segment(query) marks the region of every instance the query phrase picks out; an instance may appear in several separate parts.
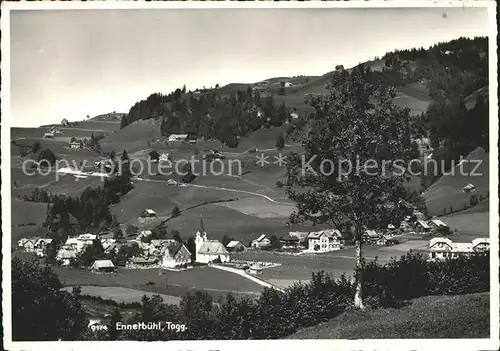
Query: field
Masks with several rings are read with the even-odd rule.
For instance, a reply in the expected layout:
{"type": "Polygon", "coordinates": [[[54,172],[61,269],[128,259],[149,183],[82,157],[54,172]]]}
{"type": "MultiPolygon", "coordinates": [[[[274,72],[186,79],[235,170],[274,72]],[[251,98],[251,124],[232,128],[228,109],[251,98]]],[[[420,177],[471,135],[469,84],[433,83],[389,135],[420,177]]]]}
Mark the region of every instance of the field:
{"type": "MultiPolygon", "coordinates": [[[[298,281],[309,281],[312,277],[312,272],[317,272],[322,270],[331,274],[337,278],[344,274],[351,278],[356,265],[355,252],[355,248],[347,248],[340,251],[318,254],[287,255],[279,254],[275,252],[256,250],[257,251],[250,250],[238,255],[235,259],[239,260],[260,261],[280,263],[281,266],[263,269],[262,278],[277,286],[286,287],[298,281]]],[[[365,246],[363,250],[366,261],[377,259],[381,264],[386,263],[393,257],[398,257],[406,253],[397,249],[389,250],[383,250],[377,247],[365,246]]]]}
{"type": "MultiPolygon", "coordinates": [[[[127,303],[140,302],[141,298],[145,295],[150,297],[156,293],[147,292],[134,289],[126,288],[122,287],[102,286],[81,286],[81,294],[84,295],[97,296],[106,299],[113,300],[117,302],[127,303]]],[[[163,299],[165,303],[172,304],[179,304],[181,298],[177,296],[172,296],[163,294],[159,294],[163,299]]],[[[71,292],[72,287],[67,287],[63,289],[71,292]]]]}
{"type": "Polygon", "coordinates": [[[16,199],[11,199],[11,244],[16,245],[17,240],[23,237],[42,236],[45,234],[45,230],[41,228],[42,223],[45,221],[47,208],[47,204],[43,203],[28,202],[16,199]]]}
{"type": "Polygon", "coordinates": [[[479,212],[475,213],[470,213],[458,214],[441,217],[439,217],[453,229],[457,229],[458,233],[450,237],[453,240],[458,241],[469,242],[478,237],[490,237],[489,218],[489,212],[479,212]]]}
{"type": "Polygon", "coordinates": [[[65,286],[82,286],[121,287],[164,294],[172,296],[184,296],[188,291],[197,290],[226,294],[229,292],[251,294],[259,294],[262,290],[262,286],[250,280],[236,274],[205,266],[201,266],[188,270],[180,272],[166,271],[165,269],[161,276],[158,269],[129,269],[119,268],[117,272],[113,274],[94,274],[87,270],[68,268],[53,268],[65,286]],[[151,281],[155,284],[146,284],[151,281]],[[167,281],[167,287],[164,286],[167,281]]]}
{"type": "Polygon", "coordinates": [[[339,316],[319,325],[303,329],[288,337],[288,339],[391,339],[400,338],[404,339],[419,338],[490,338],[490,308],[489,293],[479,293],[479,294],[448,296],[431,296],[418,298],[410,301],[410,304],[399,309],[388,308],[362,311],[353,309],[345,312],[339,316]]]}

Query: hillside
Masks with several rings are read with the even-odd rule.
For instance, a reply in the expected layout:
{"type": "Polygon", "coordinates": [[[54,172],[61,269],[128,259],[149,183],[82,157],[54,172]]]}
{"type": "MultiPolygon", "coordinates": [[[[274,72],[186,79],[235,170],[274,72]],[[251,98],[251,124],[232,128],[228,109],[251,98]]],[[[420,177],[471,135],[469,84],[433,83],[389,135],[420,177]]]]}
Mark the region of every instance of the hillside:
{"type": "Polygon", "coordinates": [[[357,310],[350,310],[337,317],[320,325],[300,330],[287,339],[354,339],[375,338],[379,339],[444,338],[490,338],[490,320],[489,293],[480,293],[478,294],[451,296],[431,296],[414,299],[406,306],[399,309],[381,309],[361,311],[357,310]]]}
{"type": "Polygon", "coordinates": [[[451,170],[449,175],[444,175],[440,178],[425,191],[423,195],[430,215],[442,215],[444,211],[449,214],[451,206],[454,211],[464,210],[464,206],[469,206],[471,197],[474,195],[479,199],[482,197],[486,198],[489,193],[489,163],[488,154],[482,148],[478,148],[465,157],[465,160],[462,165],[463,172],[461,172],[458,164],[451,170]],[[470,183],[477,187],[475,192],[466,195],[461,189],[470,183]],[[476,170],[476,161],[480,163],[476,170]]]}

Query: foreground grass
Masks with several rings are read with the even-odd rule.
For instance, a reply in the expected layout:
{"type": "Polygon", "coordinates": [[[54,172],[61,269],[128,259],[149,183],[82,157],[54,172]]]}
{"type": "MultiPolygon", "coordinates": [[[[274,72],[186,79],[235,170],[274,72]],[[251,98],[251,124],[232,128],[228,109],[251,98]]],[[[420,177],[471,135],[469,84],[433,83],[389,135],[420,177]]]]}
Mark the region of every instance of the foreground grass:
{"type": "Polygon", "coordinates": [[[370,339],[389,338],[488,338],[490,333],[489,292],[476,294],[451,296],[429,296],[412,300],[409,305],[396,309],[392,308],[360,311],[361,310],[350,310],[329,321],[313,327],[302,329],[287,338],[292,339],[359,339],[366,338],[370,339]]]}

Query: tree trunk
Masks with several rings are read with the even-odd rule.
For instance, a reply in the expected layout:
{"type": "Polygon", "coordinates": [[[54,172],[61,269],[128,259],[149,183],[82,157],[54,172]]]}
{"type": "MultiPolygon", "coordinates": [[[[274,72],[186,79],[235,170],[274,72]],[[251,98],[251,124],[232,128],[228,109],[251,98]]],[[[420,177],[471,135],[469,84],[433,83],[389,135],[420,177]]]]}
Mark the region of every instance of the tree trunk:
{"type": "Polygon", "coordinates": [[[356,241],[356,268],[358,269],[358,273],[356,277],[356,290],[354,300],[354,306],[360,309],[364,309],[364,307],[362,299],[362,276],[361,272],[362,264],[362,248],[361,239],[358,235],[358,237],[356,241]]]}

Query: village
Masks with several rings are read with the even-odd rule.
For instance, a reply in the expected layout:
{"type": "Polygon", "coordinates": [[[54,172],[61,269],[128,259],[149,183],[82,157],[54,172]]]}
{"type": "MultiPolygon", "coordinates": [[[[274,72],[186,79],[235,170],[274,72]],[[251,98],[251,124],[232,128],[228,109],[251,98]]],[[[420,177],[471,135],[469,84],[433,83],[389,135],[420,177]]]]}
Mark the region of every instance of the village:
{"type": "MultiPolygon", "coordinates": [[[[75,267],[75,263],[85,250],[98,242],[108,259],[97,259],[90,261],[92,265],[85,267],[94,273],[113,272],[120,266],[127,269],[162,269],[174,271],[181,271],[201,265],[224,266],[242,270],[251,275],[261,275],[263,269],[280,265],[271,262],[239,260],[239,255],[249,250],[255,252],[263,251],[289,255],[319,255],[338,251],[354,246],[354,241],[347,239],[338,229],[330,229],[308,232],[289,232],[288,235],[279,236],[263,234],[245,244],[240,241],[232,240],[224,244],[218,240],[209,239],[205,230],[202,217],[200,217],[200,227],[194,236],[194,252],[190,251],[180,239],[152,239],[152,230],[140,230],[135,237],[126,239],[111,232],[96,234],[86,233],[68,238],[57,250],[55,261],[60,267],[75,267]],[[120,252],[125,252],[126,260],[117,260],[120,252]]],[[[451,259],[489,249],[490,238],[474,238],[471,243],[453,242],[453,230],[440,219],[425,219],[425,215],[419,211],[415,211],[413,216],[407,216],[398,228],[390,224],[385,231],[365,230],[363,237],[364,244],[379,247],[396,245],[405,241],[407,237],[430,238],[425,253],[429,260],[451,259]]],[[[46,257],[53,239],[48,238],[32,237],[18,240],[17,250],[34,254],[41,258],[46,257]]],[[[139,217],[144,220],[157,217],[154,209],[145,209],[139,217]]]]}

